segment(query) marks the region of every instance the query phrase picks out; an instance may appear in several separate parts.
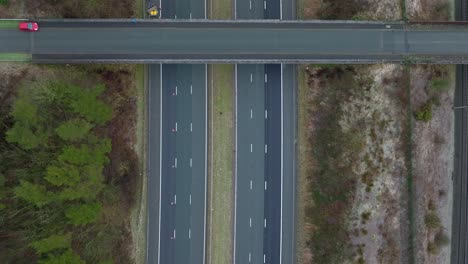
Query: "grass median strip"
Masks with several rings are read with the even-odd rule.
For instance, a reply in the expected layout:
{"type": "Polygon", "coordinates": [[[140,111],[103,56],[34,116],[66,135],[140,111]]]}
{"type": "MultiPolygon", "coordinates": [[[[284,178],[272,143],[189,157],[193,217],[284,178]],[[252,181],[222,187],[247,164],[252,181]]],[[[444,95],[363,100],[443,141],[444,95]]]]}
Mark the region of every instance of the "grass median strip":
{"type": "Polygon", "coordinates": [[[232,249],[233,233],[232,235],[233,218],[232,214],[233,210],[233,136],[233,75],[234,65],[212,65],[213,90],[212,127],[212,156],[211,193],[211,206],[210,210],[211,216],[210,249],[209,264],[224,263],[230,263],[232,256],[232,249]]]}
{"type": "Polygon", "coordinates": [[[27,53],[0,53],[0,61],[30,61],[31,59],[31,54],[27,53]]]}
{"type": "Polygon", "coordinates": [[[0,28],[18,28],[19,22],[22,20],[0,20],[0,28]]]}

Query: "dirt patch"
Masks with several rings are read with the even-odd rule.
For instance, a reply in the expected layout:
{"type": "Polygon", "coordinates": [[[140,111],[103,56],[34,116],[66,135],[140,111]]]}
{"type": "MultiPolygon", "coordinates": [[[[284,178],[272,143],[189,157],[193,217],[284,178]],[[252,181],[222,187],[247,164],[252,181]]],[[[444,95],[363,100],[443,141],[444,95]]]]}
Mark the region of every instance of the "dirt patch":
{"type": "Polygon", "coordinates": [[[455,1],[453,0],[406,0],[406,4],[407,16],[409,20],[422,21],[445,21],[454,19],[454,13],[453,9],[455,1]]]}
{"type": "Polygon", "coordinates": [[[415,240],[417,241],[415,250],[417,263],[449,263],[450,257],[450,246],[446,245],[438,251],[429,252],[429,244],[433,242],[439,230],[429,228],[425,218],[432,210],[440,219],[441,227],[446,235],[450,236],[452,220],[452,183],[451,176],[453,171],[454,143],[454,114],[452,110],[454,89],[454,66],[429,65],[431,66],[413,66],[411,82],[412,95],[411,99],[414,107],[416,108],[436,96],[438,103],[432,106],[432,117],[428,122],[416,121],[414,127],[414,169],[415,217],[416,235],[415,240]],[[440,77],[441,74],[450,80],[448,86],[434,94],[430,81],[440,77]]]}
{"type": "Polygon", "coordinates": [[[300,0],[298,6],[298,16],[302,19],[328,19],[332,20],[339,19],[368,20],[397,20],[401,19],[401,11],[402,9],[400,0],[300,0]]]}

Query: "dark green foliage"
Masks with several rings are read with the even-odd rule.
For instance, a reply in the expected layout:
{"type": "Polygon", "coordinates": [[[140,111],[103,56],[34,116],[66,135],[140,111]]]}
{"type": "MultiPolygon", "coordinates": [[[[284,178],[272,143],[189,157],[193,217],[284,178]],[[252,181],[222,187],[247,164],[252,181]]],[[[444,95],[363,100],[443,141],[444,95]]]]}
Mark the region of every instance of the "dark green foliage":
{"type": "Polygon", "coordinates": [[[56,254],[48,256],[46,259],[42,260],[39,261],[39,264],[85,264],[85,263],[78,255],[74,253],[70,250],[68,250],[61,254],[56,254]]]}
{"type": "Polygon", "coordinates": [[[32,243],[32,246],[38,253],[43,254],[59,249],[65,249],[70,248],[71,244],[71,237],[70,233],[65,235],[54,235],[32,243]]]}
{"type": "MultiPolygon", "coordinates": [[[[10,176],[7,188],[13,196],[9,202],[12,206],[11,211],[7,211],[5,215],[14,220],[9,223],[11,231],[16,231],[19,237],[24,233],[22,244],[31,245],[31,249],[23,247],[22,251],[35,250],[40,263],[55,263],[66,264],[85,263],[73,251],[72,241],[77,240],[75,232],[79,232],[80,226],[96,222],[101,214],[102,205],[98,197],[104,185],[103,167],[109,162],[108,154],[111,150],[111,140],[96,135],[94,128],[102,125],[109,121],[112,115],[111,107],[98,99],[106,87],[99,85],[89,89],[63,82],[36,83],[35,86],[21,89],[11,112],[10,130],[2,131],[10,145],[0,148],[0,158],[5,157],[5,164],[15,164],[11,168],[0,166],[0,175],[7,171],[10,176]]],[[[1,180],[0,187],[7,181],[1,180]]],[[[109,256],[98,256],[105,259],[109,256]]]]}
{"type": "Polygon", "coordinates": [[[65,122],[56,129],[58,136],[64,140],[73,141],[79,140],[84,138],[89,132],[93,127],[94,126],[90,123],[84,120],[80,119],[74,119],[65,122]]]}
{"type": "Polygon", "coordinates": [[[9,0],[0,0],[0,5],[5,6],[9,4],[9,0]]]}
{"type": "Polygon", "coordinates": [[[79,225],[91,223],[95,221],[98,217],[100,213],[102,208],[101,204],[97,203],[93,203],[89,204],[85,204],[77,205],[72,206],[66,210],[65,214],[66,216],[73,225],[79,225]]]}

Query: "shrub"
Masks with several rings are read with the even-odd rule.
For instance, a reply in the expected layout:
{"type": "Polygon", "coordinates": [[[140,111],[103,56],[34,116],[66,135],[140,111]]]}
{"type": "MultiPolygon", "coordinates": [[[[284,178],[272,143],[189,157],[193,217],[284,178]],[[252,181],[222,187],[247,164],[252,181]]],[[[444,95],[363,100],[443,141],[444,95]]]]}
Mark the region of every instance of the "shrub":
{"type": "Polygon", "coordinates": [[[415,119],[419,121],[427,122],[431,120],[432,118],[432,105],[433,103],[431,99],[424,104],[414,113],[415,115],[415,119]]]}
{"type": "Polygon", "coordinates": [[[0,5],[5,6],[9,4],[9,0],[0,0],[0,5]]]}
{"type": "Polygon", "coordinates": [[[434,92],[441,92],[446,91],[449,86],[449,80],[445,78],[435,78],[431,80],[430,87],[434,92]]]}
{"type": "Polygon", "coordinates": [[[442,231],[440,231],[435,235],[434,242],[439,248],[444,247],[448,245],[450,241],[448,236],[442,231]]]}
{"type": "Polygon", "coordinates": [[[436,229],[441,227],[441,222],[439,217],[436,212],[430,212],[425,215],[425,219],[424,220],[427,227],[431,229],[436,229]]]}

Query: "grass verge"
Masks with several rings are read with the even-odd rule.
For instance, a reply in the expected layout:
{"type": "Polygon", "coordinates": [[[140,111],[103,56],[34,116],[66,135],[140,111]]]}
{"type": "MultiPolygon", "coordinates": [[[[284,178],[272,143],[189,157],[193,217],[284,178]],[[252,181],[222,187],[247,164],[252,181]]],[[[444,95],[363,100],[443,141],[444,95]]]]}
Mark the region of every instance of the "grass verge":
{"type": "Polygon", "coordinates": [[[212,19],[232,19],[233,17],[233,1],[231,0],[210,0],[210,4],[209,9],[210,10],[209,15],[210,13],[209,18],[212,19]]]}
{"type": "Polygon", "coordinates": [[[299,160],[298,169],[298,181],[297,208],[300,208],[296,211],[298,215],[297,219],[296,240],[296,258],[299,263],[304,263],[303,257],[306,253],[307,249],[306,250],[307,233],[302,230],[306,230],[305,223],[305,206],[308,199],[307,186],[308,181],[307,176],[310,169],[312,167],[311,160],[307,158],[307,147],[308,143],[307,138],[307,113],[308,113],[306,96],[308,87],[305,72],[305,65],[300,65],[297,67],[298,99],[298,162],[299,160]]]}
{"type": "Polygon", "coordinates": [[[212,91],[211,126],[211,148],[210,199],[209,216],[210,222],[208,263],[212,264],[221,263],[230,263],[232,258],[233,236],[232,232],[233,220],[233,142],[233,87],[234,81],[233,77],[234,65],[211,65],[212,87],[212,91]]]}
{"type": "Polygon", "coordinates": [[[137,91],[137,109],[135,150],[139,158],[139,165],[140,177],[138,177],[137,186],[138,191],[135,198],[136,202],[134,207],[131,211],[131,227],[134,243],[133,256],[135,260],[135,263],[144,263],[146,255],[146,242],[147,198],[147,194],[146,190],[147,186],[146,163],[146,142],[147,134],[146,123],[147,117],[145,109],[146,109],[146,100],[145,73],[146,65],[136,65],[135,72],[135,87],[137,91]]]}
{"type": "Polygon", "coordinates": [[[20,62],[30,61],[32,57],[31,58],[31,54],[27,53],[0,53],[0,61],[15,61],[17,62],[22,61],[20,62]]]}
{"type": "Polygon", "coordinates": [[[21,20],[0,20],[0,28],[18,28],[18,25],[21,20]]]}

